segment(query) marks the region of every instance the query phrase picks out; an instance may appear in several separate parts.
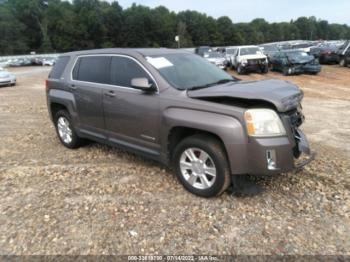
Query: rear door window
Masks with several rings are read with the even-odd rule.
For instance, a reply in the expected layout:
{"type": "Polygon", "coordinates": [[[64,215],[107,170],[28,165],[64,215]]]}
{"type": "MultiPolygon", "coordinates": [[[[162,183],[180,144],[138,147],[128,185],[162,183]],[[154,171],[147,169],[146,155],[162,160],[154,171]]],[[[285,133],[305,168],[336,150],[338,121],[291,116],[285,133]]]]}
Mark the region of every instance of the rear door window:
{"type": "Polygon", "coordinates": [[[52,70],[49,75],[49,78],[52,79],[60,79],[70,58],[69,56],[62,56],[60,57],[59,57],[52,70]]]}
{"type": "Polygon", "coordinates": [[[109,73],[109,69],[111,57],[107,56],[87,56],[85,57],[80,57],[77,62],[73,70],[73,79],[75,80],[87,82],[106,84],[110,83],[109,73]]]}
{"type": "Polygon", "coordinates": [[[119,56],[115,56],[113,57],[112,57],[110,74],[111,84],[113,85],[132,88],[131,87],[131,80],[134,78],[147,78],[150,83],[152,83],[153,82],[149,75],[138,63],[131,59],[126,57],[119,56]]]}

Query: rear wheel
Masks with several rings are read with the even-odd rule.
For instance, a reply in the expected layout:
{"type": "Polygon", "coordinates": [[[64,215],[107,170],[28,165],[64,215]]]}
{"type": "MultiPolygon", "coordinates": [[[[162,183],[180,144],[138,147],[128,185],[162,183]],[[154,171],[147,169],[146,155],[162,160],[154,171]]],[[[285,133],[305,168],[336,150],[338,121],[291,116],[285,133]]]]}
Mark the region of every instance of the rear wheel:
{"type": "Polygon", "coordinates": [[[223,148],[220,141],[210,136],[204,135],[196,135],[184,139],[175,149],[174,154],[173,163],[177,177],[182,184],[189,192],[202,197],[213,197],[219,195],[225,191],[231,183],[230,176],[230,172],[227,159],[223,148]]]}
{"type": "Polygon", "coordinates": [[[261,69],[261,73],[265,74],[268,73],[269,69],[267,64],[266,66],[265,66],[261,69]]]}
{"type": "Polygon", "coordinates": [[[62,144],[66,147],[72,149],[78,148],[80,145],[82,140],[78,137],[74,129],[73,123],[71,119],[70,114],[65,110],[60,110],[55,114],[54,121],[57,134],[62,144]]]}

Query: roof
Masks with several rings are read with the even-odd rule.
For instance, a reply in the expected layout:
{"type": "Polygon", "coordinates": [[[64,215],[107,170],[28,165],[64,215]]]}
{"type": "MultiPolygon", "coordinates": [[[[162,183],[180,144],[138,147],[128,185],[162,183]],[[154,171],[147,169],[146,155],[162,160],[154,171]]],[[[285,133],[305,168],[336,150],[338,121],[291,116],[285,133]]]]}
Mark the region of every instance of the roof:
{"type": "Polygon", "coordinates": [[[156,48],[110,48],[106,49],[100,49],[86,50],[70,52],[63,55],[75,55],[96,54],[130,54],[128,55],[136,54],[140,54],[144,56],[154,56],[167,54],[178,53],[189,53],[188,51],[180,49],[157,48],[156,48]]]}

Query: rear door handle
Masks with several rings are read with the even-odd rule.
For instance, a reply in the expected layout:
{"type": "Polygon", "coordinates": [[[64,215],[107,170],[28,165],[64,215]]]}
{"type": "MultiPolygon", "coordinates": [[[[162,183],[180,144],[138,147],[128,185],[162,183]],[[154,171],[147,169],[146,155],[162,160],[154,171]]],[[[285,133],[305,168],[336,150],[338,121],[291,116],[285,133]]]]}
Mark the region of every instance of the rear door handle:
{"type": "Polygon", "coordinates": [[[111,97],[115,97],[116,95],[114,91],[110,90],[110,91],[104,93],[105,95],[106,96],[111,97]]]}

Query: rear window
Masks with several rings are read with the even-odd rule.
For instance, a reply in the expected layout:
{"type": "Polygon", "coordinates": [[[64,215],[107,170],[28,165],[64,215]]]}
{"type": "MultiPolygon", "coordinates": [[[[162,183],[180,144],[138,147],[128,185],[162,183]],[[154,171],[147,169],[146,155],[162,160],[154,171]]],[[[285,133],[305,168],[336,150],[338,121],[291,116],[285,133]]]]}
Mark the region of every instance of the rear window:
{"type": "Polygon", "coordinates": [[[108,84],[110,83],[109,74],[109,70],[110,62],[111,58],[107,56],[91,56],[87,57],[83,57],[79,58],[73,70],[73,76],[74,80],[97,83],[108,84]]]}
{"type": "Polygon", "coordinates": [[[49,73],[49,78],[53,79],[57,79],[61,78],[61,77],[66,66],[70,58],[69,56],[62,56],[60,57],[59,57],[52,70],[50,74],[49,73]]]}

